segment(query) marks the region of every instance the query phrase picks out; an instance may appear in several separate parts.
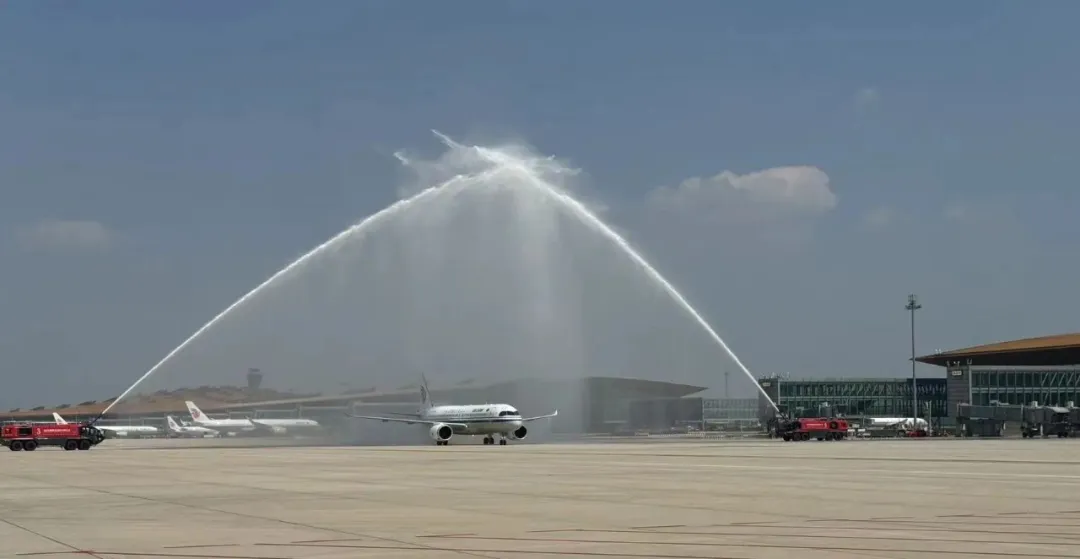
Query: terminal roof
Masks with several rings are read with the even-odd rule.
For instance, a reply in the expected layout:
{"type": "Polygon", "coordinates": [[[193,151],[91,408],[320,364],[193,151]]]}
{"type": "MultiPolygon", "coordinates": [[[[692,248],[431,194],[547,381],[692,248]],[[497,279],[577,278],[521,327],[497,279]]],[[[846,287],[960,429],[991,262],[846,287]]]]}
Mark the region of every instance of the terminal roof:
{"type": "Polygon", "coordinates": [[[943,352],[917,357],[915,361],[946,367],[949,363],[958,362],[963,365],[986,366],[1041,366],[1080,365],[1080,333],[1072,333],[1000,342],[943,352]]]}

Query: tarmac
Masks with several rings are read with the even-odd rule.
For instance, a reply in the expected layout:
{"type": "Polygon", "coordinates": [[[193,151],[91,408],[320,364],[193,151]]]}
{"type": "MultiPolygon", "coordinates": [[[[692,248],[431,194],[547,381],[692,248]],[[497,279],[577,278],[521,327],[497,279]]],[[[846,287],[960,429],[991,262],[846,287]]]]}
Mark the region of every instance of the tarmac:
{"type": "Polygon", "coordinates": [[[530,558],[563,557],[738,559],[771,558],[830,559],[1010,557],[1035,558],[1080,557],[1080,440],[917,440],[784,443],[777,441],[574,444],[511,443],[507,446],[250,448],[209,446],[202,441],[108,441],[89,451],[38,450],[0,455],[0,557],[59,557],[75,554],[103,558],[156,557],[222,559],[259,558],[530,558]]]}

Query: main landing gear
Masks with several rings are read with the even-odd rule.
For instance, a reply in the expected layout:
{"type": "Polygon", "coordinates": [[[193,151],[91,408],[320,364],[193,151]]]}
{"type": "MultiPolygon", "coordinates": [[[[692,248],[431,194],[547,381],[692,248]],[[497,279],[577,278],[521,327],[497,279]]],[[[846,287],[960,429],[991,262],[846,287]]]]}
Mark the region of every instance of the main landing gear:
{"type": "MultiPolygon", "coordinates": [[[[494,445],[495,441],[494,436],[490,435],[484,437],[483,442],[484,445],[494,445]]],[[[500,439],[499,442],[500,445],[506,445],[508,444],[506,439],[500,439]]]]}

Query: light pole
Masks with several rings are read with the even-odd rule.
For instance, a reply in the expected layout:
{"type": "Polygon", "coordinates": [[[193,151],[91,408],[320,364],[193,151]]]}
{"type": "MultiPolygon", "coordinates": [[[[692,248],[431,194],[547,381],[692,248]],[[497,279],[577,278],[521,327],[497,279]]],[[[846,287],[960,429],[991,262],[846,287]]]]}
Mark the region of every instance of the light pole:
{"type": "Polygon", "coordinates": [[[915,352],[915,311],[923,307],[917,302],[917,298],[915,294],[910,294],[905,309],[910,312],[911,347],[912,379],[912,394],[913,416],[913,424],[917,424],[918,412],[918,405],[915,352]]]}

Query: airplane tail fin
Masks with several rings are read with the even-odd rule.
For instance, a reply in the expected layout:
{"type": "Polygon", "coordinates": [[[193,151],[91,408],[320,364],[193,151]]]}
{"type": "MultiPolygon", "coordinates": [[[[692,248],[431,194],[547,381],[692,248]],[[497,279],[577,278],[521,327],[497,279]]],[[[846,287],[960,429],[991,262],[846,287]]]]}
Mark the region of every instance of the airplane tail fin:
{"type": "Polygon", "coordinates": [[[180,431],[181,429],[176,421],[173,416],[169,415],[167,418],[167,423],[169,428],[174,431],[180,431]]]}
{"type": "Polygon", "coordinates": [[[67,421],[63,418],[58,414],[58,413],[54,412],[53,413],[54,420],[56,424],[67,424],[67,421]]]}
{"type": "Polygon", "coordinates": [[[420,389],[422,402],[424,409],[429,409],[433,407],[428,386],[427,380],[425,375],[421,374],[421,384],[420,389]]]}
{"type": "Polygon", "coordinates": [[[201,411],[192,401],[185,401],[186,406],[193,420],[197,423],[201,423],[206,420],[206,416],[201,411]]]}

